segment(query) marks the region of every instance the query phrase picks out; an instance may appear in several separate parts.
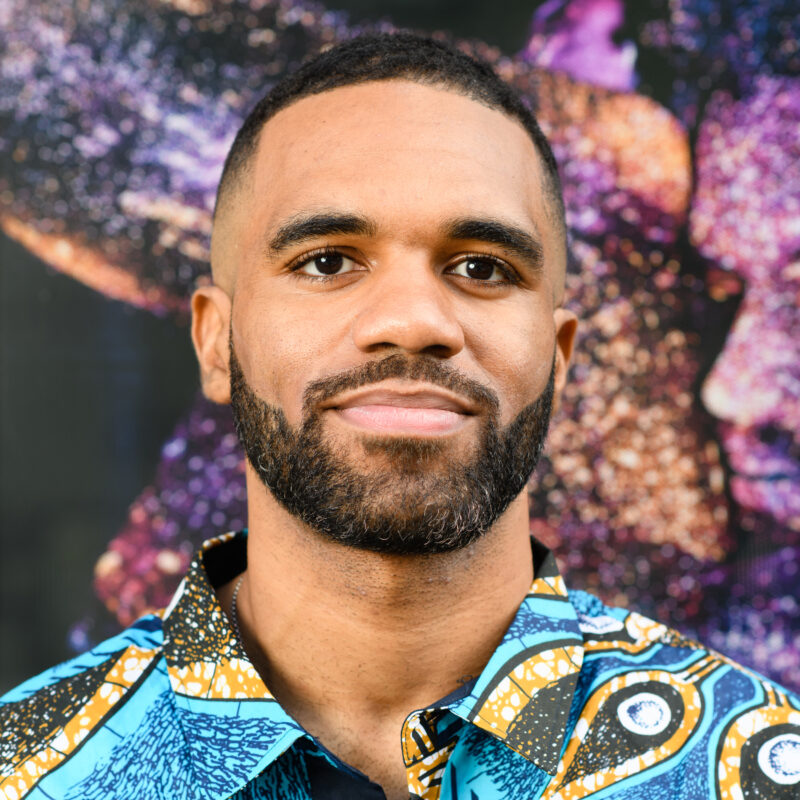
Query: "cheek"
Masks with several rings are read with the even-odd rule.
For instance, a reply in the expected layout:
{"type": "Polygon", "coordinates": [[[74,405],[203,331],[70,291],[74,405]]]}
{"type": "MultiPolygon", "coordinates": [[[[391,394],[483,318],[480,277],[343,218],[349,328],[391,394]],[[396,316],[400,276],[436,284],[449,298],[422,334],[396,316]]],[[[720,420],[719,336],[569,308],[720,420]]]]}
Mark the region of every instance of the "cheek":
{"type": "Polygon", "coordinates": [[[550,376],[555,344],[552,310],[536,307],[528,297],[526,303],[495,311],[490,321],[484,320],[472,328],[474,334],[470,337],[470,348],[492,387],[499,395],[501,403],[501,418],[504,423],[509,422],[525,407],[534,401],[544,389],[550,376]]]}
{"type": "Polygon", "coordinates": [[[267,402],[282,409],[290,423],[296,424],[301,420],[303,391],[319,371],[319,361],[330,347],[324,336],[319,320],[286,302],[280,301],[277,295],[263,290],[248,293],[246,303],[234,304],[233,322],[234,344],[246,378],[257,395],[267,402]]]}

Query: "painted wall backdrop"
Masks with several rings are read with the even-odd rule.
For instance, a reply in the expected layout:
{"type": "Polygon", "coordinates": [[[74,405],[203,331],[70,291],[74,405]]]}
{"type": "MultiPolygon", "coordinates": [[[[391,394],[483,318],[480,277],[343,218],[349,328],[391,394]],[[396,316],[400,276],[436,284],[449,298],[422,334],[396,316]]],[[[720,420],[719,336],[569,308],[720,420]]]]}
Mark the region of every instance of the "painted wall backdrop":
{"type": "Polygon", "coordinates": [[[227,147],[249,108],[273,82],[311,53],[363,30],[409,26],[438,35],[491,62],[535,110],[561,164],[571,237],[568,302],[583,321],[571,381],[543,463],[531,482],[531,532],[554,549],[570,584],[660,619],[797,690],[800,681],[800,22],[790,0],[558,0],[489,4],[477,2],[297,2],[281,0],[0,0],[0,204],[2,509],[0,690],[75,652],[168,601],[193,551],[205,537],[245,524],[243,462],[228,410],[210,405],[200,396],[188,341],[187,308],[191,289],[206,280],[213,195],[227,147]]]}

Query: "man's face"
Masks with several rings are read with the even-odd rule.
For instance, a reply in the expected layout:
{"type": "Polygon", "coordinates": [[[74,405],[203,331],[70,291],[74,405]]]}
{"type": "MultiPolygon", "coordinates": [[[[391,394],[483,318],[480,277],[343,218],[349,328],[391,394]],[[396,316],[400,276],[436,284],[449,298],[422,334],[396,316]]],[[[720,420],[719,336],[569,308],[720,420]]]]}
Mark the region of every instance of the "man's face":
{"type": "Polygon", "coordinates": [[[748,96],[738,99],[720,91],[706,110],[697,145],[698,180],[690,221],[691,237],[704,256],[720,266],[711,290],[738,283],[725,276],[727,271],[741,278],[745,294],[723,349],[703,385],[702,394],[706,407],[721,421],[719,432],[733,476],[731,482],[732,496],[745,514],[757,513],[763,521],[758,527],[760,547],[769,540],[780,546],[797,540],[796,532],[800,530],[800,501],[796,492],[800,473],[800,270],[800,229],[797,223],[797,187],[800,180],[797,133],[800,122],[800,83],[796,79],[776,77],[760,80],[748,96]]]}
{"type": "MultiPolygon", "coordinates": [[[[367,499],[373,512],[385,505],[388,519],[428,508],[428,518],[464,511],[464,500],[504,494],[493,506],[495,518],[520,493],[535,462],[549,415],[549,395],[563,387],[575,320],[560,308],[564,263],[563,241],[547,210],[539,159],[524,129],[504,115],[451,91],[395,80],[342,88],[298,101],[266,123],[250,172],[218,225],[213,253],[215,277],[233,298],[230,320],[231,361],[240,427],[274,451],[276,429],[286,440],[310,442],[334,464],[333,475],[351,475],[351,487],[370,486],[367,499]]],[[[304,474],[293,451],[272,473],[303,489],[304,474]]],[[[495,519],[484,520],[473,528],[473,537],[495,519]]]]}

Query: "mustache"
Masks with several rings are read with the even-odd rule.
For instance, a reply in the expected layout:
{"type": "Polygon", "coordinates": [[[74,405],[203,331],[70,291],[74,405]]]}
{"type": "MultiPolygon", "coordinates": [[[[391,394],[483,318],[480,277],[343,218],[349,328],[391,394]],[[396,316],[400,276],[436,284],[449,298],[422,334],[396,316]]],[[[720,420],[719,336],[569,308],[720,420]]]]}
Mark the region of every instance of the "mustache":
{"type": "Polygon", "coordinates": [[[334,397],[340,393],[390,379],[402,379],[424,381],[466,397],[482,410],[489,413],[498,413],[499,400],[495,392],[473,379],[465,376],[453,367],[432,356],[426,355],[411,357],[400,354],[393,354],[388,356],[313,382],[306,387],[303,397],[304,414],[310,415],[319,404],[334,397]]]}

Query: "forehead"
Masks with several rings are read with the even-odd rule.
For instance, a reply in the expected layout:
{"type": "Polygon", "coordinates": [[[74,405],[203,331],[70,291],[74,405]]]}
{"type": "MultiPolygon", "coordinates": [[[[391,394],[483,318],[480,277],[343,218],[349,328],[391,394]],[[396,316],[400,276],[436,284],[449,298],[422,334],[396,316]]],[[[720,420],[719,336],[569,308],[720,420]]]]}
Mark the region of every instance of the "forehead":
{"type": "Polygon", "coordinates": [[[541,163],[532,141],[520,123],[501,112],[447,88],[427,86],[401,79],[342,87],[302,99],[277,113],[263,128],[251,169],[251,199],[246,213],[263,229],[274,229],[283,219],[318,208],[339,208],[389,222],[391,217],[415,216],[422,223],[432,217],[488,213],[539,230],[547,225],[541,163]]]}

